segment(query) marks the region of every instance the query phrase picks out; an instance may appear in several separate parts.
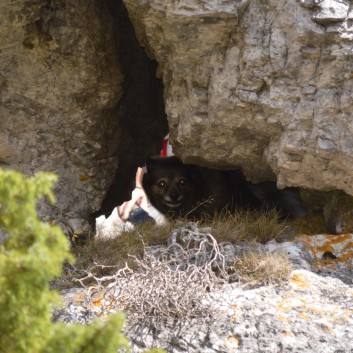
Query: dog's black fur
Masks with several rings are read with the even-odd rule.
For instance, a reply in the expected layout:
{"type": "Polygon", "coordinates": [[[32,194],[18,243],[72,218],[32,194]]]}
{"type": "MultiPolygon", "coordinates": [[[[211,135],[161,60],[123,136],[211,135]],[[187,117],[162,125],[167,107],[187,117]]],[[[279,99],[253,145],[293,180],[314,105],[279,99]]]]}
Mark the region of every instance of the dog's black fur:
{"type": "Polygon", "coordinates": [[[241,171],[237,170],[227,171],[220,171],[183,163],[176,157],[156,157],[146,159],[147,172],[143,178],[143,187],[152,205],[162,213],[174,218],[183,217],[190,219],[198,219],[212,216],[217,213],[227,210],[233,212],[240,208],[252,210],[273,207],[277,208],[283,218],[296,218],[308,213],[301,201],[299,190],[295,188],[277,189],[275,182],[266,182],[258,184],[253,184],[247,181],[241,171]]]}

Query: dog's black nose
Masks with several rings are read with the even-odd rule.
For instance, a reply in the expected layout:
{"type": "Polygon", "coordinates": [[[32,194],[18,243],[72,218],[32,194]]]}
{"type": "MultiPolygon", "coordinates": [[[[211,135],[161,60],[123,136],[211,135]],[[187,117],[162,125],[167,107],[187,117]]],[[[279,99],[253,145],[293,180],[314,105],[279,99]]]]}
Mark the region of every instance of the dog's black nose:
{"type": "Polygon", "coordinates": [[[175,192],[171,192],[169,195],[170,199],[175,202],[176,201],[178,201],[179,197],[179,193],[175,192]]]}

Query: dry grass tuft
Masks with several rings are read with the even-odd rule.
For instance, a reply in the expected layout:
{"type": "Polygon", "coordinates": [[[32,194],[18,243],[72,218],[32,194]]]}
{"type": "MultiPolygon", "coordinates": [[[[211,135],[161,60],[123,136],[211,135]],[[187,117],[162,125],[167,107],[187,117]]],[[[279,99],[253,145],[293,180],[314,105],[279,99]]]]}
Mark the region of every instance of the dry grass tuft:
{"type": "Polygon", "coordinates": [[[134,270],[137,267],[136,262],[131,256],[138,258],[143,257],[146,246],[165,245],[168,238],[172,230],[180,225],[176,222],[171,222],[163,226],[157,226],[149,221],[144,224],[137,226],[133,229],[122,232],[118,237],[104,238],[89,238],[82,244],[75,246],[73,250],[76,260],[74,267],[69,265],[64,267],[64,275],[58,280],[61,287],[67,288],[67,278],[74,277],[80,277],[83,272],[93,272],[95,276],[103,276],[110,275],[118,269],[123,268],[127,265],[134,270]]]}
{"type": "Polygon", "coordinates": [[[233,265],[228,267],[228,271],[236,278],[245,283],[251,286],[266,285],[283,282],[285,280],[287,280],[293,268],[288,259],[284,254],[276,253],[271,253],[254,249],[256,250],[247,250],[239,257],[234,261],[233,265]]]}
{"type": "Polygon", "coordinates": [[[275,209],[268,209],[270,210],[255,211],[239,210],[236,214],[226,213],[222,213],[214,217],[211,222],[209,222],[212,229],[212,233],[218,242],[223,242],[238,243],[242,241],[255,241],[260,243],[264,243],[279,236],[288,226],[286,222],[280,219],[279,214],[275,209]]]}
{"type": "MultiPolygon", "coordinates": [[[[169,223],[163,226],[157,226],[149,222],[140,225],[131,230],[123,232],[120,236],[105,239],[99,238],[88,238],[85,243],[74,246],[74,252],[76,260],[75,266],[69,265],[64,267],[64,274],[56,282],[59,288],[67,288],[76,284],[71,280],[81,278],[84,273],[91,273],[96,277],[113,275],[117,270],[124,268],[127,265],[130,269],[135,270],[139,265],[135,258],[139,260],[143,258],[146,247],[159,245],[166,246],[167,240],[171,235],[175,229],[179,229],[187,223],[186,219],[185,220],[169,221],[169,223]]],[[[283,232],[287,225],[285,222],[279,220],[279,214],[274,210],[268,210],[266,211],[240,211],[234,214],[228,213],[223,213],[216,216],[211,220],[198,221],[198,225],[202,231],[211,234],[220,243],[224,242],[234,244],[241,242],[259,242],[264,243],[271,239],[275,238],[283,232]]]]}
{"type": "MultiPolygon", "coordinates": [[[[83,245],[79,245],[74,248],[76,259],[76,267],[79,269],[86,269],[95,264],[107,266],[115,266],[122,269],[126,263],[130,266],[134,266],[133,262],[128,255],[136,256],[141,259],[145,246],[165,245],[168,238],[173,230],[187,223],[184,219],[177,221],[169,221],[165,226],[157,226],[153,223],[147,222],[138,226],[131,230],[125,231],[119,236],[106,239],[98,238],[90,238],[83,245]]],[[[210,226],[210,233],[220,242],[238,243],[245,240],[250,240],[264,243],[271,239],[275,238],[282,233],[286,226],[285,222],[279,220],[279,214],[274,210],[266,211],[240,211],[235,214],[225,213],[215,216],[212,220],[199,222],[201,227],[210,226]]]]}

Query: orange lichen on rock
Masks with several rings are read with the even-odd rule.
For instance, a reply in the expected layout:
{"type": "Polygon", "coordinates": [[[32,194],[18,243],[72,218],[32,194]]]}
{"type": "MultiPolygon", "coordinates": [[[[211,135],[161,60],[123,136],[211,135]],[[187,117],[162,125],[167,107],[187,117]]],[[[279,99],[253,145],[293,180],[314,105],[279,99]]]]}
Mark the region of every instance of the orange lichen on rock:
{"type": "Polygon", "coordinates": [[[330,235],[327,237],[331,238],[331,242],[332,244],[336,244],[344,242],[346,240],[350,239],[352,236],[352,234],[348,233],[347,234],[335,235],[330,235]]]}
{"type": "Polygon", "coordinates": [[[332,252],[333,254],[334,250],[334,249],[332,245],[328,242],[326,243],[321,246],[317,247],[317,249],[316,250],[323,253],[326,252],[332,252]]]}
{"type": "Polygon", "coordinates": [[[294,273],[290,279],[290,283],[294,284],[298,287],[302,288],[306,288],[310,286],[311,284],[311,282],[306,279],[303,275],[296,273],[294,273]]]}
{"type": "Polygon", "coordinates": [[[343,251],[350,249],[353,249],[353,241],[348,242],[345,246],[344,245],[343,251]]]}
{"type": "Polygon", "coordinates": [[[337,261],[344,262],[350,259],[351,258],[353,258],[353,250],[351,251],[350,251],[337,258],[337,261]]]}
{"type": "Polygon", "coordinates": [[[309,308],[308,308],[311,312],[318,315],[322,315],[326,313],[325,311],[317,307],[313,306],[309,308]]]}
{"type": "Polygon", "coordinates": [[[301,312],[297,314],[299,315],[298,316],[305,320],[307,320],[309,317],[310,316],[306,313],[301,312]]]}
{"type": "Polygon", "coordinates": [[[348,234],[332,235],[326,235],[322,234],[313,236],[301,236],[299,239],[302,243],[306,245],[308,249],[312,254],[315,258],[314,265],[319,268],[322,267],[334,269],[337,263],[345,263],[347,267],[352,265],[353,253],[353,234],[347,233],[348,234]]]}
{"type": "Polygon", "coordinates": [[[285,313],[293,309],[304,308],[305,308],[305,304],[297,298],[294,297],[292,298],[285,299],[277,304],[277,308],[281,311],[285,313]]]}
{"type": "Polygon", "coordinates": [[[309,251],[313,254],[316,259],[317,257],[317,253],[313,245],[311,245],[310,239],[305,235],[306,236],[301,236],[299,240],[306,245],[309,251]]]}
{"type": "Polygon", "coordinates": [[[277,319],[278,320],[282,322],[290,324],[292,321],[290,318],[285,316],[280,315],[276,317],[277,319]]]}
{"type": "Polygon", "coordinates": [[[333,321],[333,323],[338,324],[344,324],[350,321],[350,318],[353,314],[353,310],[345,310],[343,314],[344,315],[338,316],[334,316],[333,321]]]}

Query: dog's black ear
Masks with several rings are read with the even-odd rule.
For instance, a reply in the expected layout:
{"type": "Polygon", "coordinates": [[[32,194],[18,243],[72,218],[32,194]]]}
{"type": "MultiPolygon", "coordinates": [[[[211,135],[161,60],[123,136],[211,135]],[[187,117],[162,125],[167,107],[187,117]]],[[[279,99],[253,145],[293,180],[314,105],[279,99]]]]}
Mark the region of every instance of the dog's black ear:
{"type": "Polygon", "coordinates": [[[156,159],[152,157],[147,157],[145,161],[145,164],[147,171],[148,172],[152,170],[156,162],[156,159]]]}

